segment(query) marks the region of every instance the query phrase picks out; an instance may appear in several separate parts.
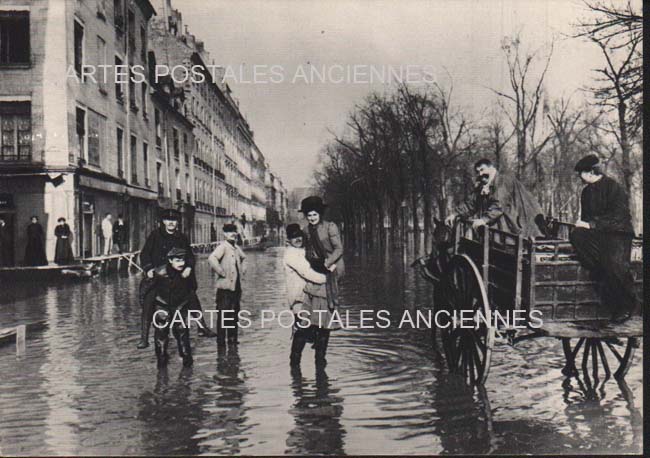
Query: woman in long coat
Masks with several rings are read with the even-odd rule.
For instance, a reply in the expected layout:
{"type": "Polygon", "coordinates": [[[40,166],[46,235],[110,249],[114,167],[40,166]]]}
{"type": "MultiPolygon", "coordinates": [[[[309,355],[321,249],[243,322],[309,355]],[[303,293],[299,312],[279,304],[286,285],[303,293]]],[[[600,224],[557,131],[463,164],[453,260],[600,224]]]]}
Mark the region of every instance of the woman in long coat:
{"type": "Polygon", "coordinates": [[[69,226],[66,222],[65,218],[60,218],[57,220],[58,224],[55,229],[55,235],[57,238],[54,262],[61,265],[71,264],[74,260],[70,242],[71,231],[69,226]]]}
{"type": "Polygon", "coordinates": [[[31,216],[31,222],[27,227],[27,242],[25,250],[25,255],[24,262],[26,266],[34,266],[47,265],[48,263],[45,252],[44,233],[43,229],[36,216],[31,216]]]}
{"type": "Polygon", "coordinates": [[[310,196],[302,200],[300,210],[305,216],[309,224],[304,230],[306,256],[311,266],[315,271],[325,274],[327,278],[326,283],[321,285],[308,283],[305,288],[305,303],[312,313],[311,318],[312,325],[314,325],[314,343],[316,362],[317,366],[326,366],[325,358],[330,335],[330,331],[338,328],[338,320],[331,321],[334,311],[338,312],[338,280],[342,278],[345,272],[345,268],[343,260],[343,247],[338,227],[335,223],[324,220],[323,216],[326,206],[319,196],[310,196]]]}

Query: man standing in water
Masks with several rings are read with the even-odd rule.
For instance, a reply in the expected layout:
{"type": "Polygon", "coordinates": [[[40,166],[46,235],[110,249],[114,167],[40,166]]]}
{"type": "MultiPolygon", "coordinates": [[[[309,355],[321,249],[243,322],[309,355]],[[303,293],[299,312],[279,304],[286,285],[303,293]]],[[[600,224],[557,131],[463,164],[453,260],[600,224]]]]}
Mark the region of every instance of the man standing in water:
{"type": "Polygon", "coordinates": [[[140,286],[140,301],[142,306],[141,325],[141,339],[137,347],[141,349],[149,346],[149,332],[153,317],[155,293],[153,289],[155,269],[167,263],[167,256],[172,248],[179,248],[185,250],[185,266],[181,274],[183,278],[190,279],[192,293],[188,309],[202,313],[199,328],[199,335],[206,337],[214,337],[215,335],[208,326],[204,319],[200,302],[196,294],[197,284],[194,270],[195,260],[188,238],[178,230],[178,223],[180,216],[176,210],[171,209],[163,211],[161,215],[162,227],[151,232],[146,241],[140,255],[140,260],[145,274],[140,286]]]}

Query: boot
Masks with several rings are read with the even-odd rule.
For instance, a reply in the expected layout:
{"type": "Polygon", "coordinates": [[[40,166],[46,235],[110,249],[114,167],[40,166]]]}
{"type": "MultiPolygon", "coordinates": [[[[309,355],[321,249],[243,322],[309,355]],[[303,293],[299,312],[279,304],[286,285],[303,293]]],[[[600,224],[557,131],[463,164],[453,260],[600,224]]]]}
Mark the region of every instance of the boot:
{"type": "Polygon", "coordinates": [[[307,342],[307,337],[311,332],[311,328],[302,329],[297,326],[293,334],[290,357],[290,365],[293,367],[299,367],[301,359],[302,352],[307,342]]]}
{"type": "Polygon", "coordinates": [[[327,362],[325,357],[326,355],[330,332],[330,330],[318,328],[315,334],[315,362],[317,368],[323,368],[326,366],[327,362]]]}
{"type": "Polygon", "coordinates": [[[168,341],[168,336],[158,336],[158,335],[154,337],[155,351],[157,359],[157,364],[159,368],[166,367],[168,363],[169,359],[167,351],[168,341]]]}
{"type": "Polygon", "coordinates": [[[213,338],[217,337],[217,333],[216,333],[210,328],[206,322],[204,317],[201,317],[201,319],[199,323],[200,324],[198,328],[198,334],[200,337],[213,338]]]}
{"type": "Polygon", "coordinates": [[[185,328],[180,330],[174,328],[174,334],[177,341],[178,348],[179,354],[182,358],[184,367],[189,367],[193,365],[193,360],[190,342],[189,329],[185,328]]]}
{"type": "Polygon", "coordinates": [[[141,320],[141,337],[139,342],[137,345],[137,349],[143,349],[149,347],[149,333],[151,325],[151,322],[143,317],[141,320]]]}

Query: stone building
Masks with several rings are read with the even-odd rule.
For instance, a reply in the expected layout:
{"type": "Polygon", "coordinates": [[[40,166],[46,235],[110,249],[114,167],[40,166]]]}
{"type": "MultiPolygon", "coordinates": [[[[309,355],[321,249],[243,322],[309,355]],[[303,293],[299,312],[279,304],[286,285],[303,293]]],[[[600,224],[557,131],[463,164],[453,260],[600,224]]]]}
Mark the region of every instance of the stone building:
{"type": "Polygon", "coordinates": [[[149,84],[146,73],[137,75],[127,71],[125,65],[140,65],[147,69],[147,39],[148,23],[155,11],[148,0],[104,0],[82,1],[36,0],[5,0],[0,5],[0,27],[4,41],[0,58],[0,124],[2,128],[0,163],[0,193],[3,204],[0,210],[10,222],[14,244],[14,262],[21,264],[25,243],[25,228],[32,214],[38,216],[47,234],[46,249],[49,260],[53,258],[55,244],[54,227],[59,217],[65,217],[73,232],[73,250],[75,255],[89,256],[99,252],[103,243],[99,226],[105,213],[123,214],[130,227],[131,247],[138,247],[144,232],[154,227],[158,192],[145,182],[152,162],[146,159],[152,142],[149,113],[149,84]]]}

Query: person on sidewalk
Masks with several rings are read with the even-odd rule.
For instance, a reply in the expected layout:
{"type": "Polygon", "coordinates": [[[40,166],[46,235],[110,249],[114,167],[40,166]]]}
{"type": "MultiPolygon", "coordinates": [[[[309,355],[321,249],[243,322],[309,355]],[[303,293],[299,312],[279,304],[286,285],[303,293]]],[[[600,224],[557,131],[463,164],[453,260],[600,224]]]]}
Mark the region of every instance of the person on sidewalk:
{"type": "Polygon", "coordinates": [[[24,264],[27,266],[38,266],[47,265],[48,263],[45,250],[45,236],[43,228],[39,222],[37,216],[32,216],[31,221],[26,230],[27,238],[27,242],[25,250],[24,264]]]}
{"type": "Polygon", "coordinates": [[[630,267],[632,239],[634,235],[628,197],[624,187],[603,173],[598,156],[592,154],[584,157],[575,165],[575,170],[585,185],[581,195],[581,216],[570,235],[570,240],[582,265],[594,273],[605,284],[603,299],[612,312],[612,322],[621,323],[629,319],[639,305],[639,301],[634,290],[634,282],[630,267]]]}
{"type": "Polygon", "coordinates": [[[66,218],[60,217],[57,221],[57,225],[55,229],[55,235],[57,239],[55,250],[55,263],[61,265],[68,265],[74,263],[74,257],[72,252],[70,239],[71,235],[71,231],[69,226],[66,222],[66,218]]]}
{"type": "Polygon", "coordinates": [[[310,314],[310,310],[306,303],[304,290],[307,284],[324,285],[327,280],[326,275],[313,270],[306,258],[306,254],[303,242],[303,233],[299,225],[294,223],[286,227],[287,242],[288,246],[285,251],[284,259],[288,298],[288,304],[294,315],[294,325],[292,335],[292,343],[290,357],[290,363],[292,367],[299,366],[303,349],[307,342],[314,342],[314,337],[317,332],[317,325],[311,323],[312,318],[310,314]]]}
{"type": "Polygon", "coordinates": [[[11,260],[11,249],[10,238],[7,225],[4,219],[0,217],[0,267],[10,267],[12,263],[11,260]]]}
{"type": "Polygon", "coordinates": [[[110,255],[111,253],[113,241],[113,230],[112,217],[111,213],[106,213],[104,218],[101,223],[101,229],[104,242],[104,246],[103,255],[110,255]]]}
{"type": "Polygon", "coordinates": [[[319,196],[311,196],[302,200],[300,210],[305,216],[308,222],[307,228],[303,232],[305,240],[306,257],[312,269],[327,276],[324,284],[307,283],[305,290],[305,303],[311,312],[317,314],[318,319],[312,320],[316,326],[314,333],[315,358],[317,367],[323,367],[327,364],[326,355],[331,330],[339,329],[338,320],[332,320],[339,307],[338,290],[338,281],[343,277],[345,270],[343,258],[343,246],[339,230],[336,223],[324,220],[323,216],[326,206],[319,196]]]}
{"type": "Polygon", "coordinates": [[[180,248],[186,250],[185,266],[182,274],[190,280],[193,292],[190,305],[190,310],[200,313],[201,318],[198,332],[201,337],[216,337],[205,321],[201,305],[196,292],[198,286],[194,271],[195,259],[188,238],[177,229],[180,215],[176,210],[171,209],[162,211],[161,216],[162,226],[150,233],[140,254],[141,266],[144,272],[144,276],[140,284],[139,299],[142,307],[141,324],[141,339],[136,347],[143,349],[149,347],[149,333],[153,315],[153,288],[154,268],[165,263],[167,254],[173,247],[180,248]]]}
{"type": "Polygon", "coordinates": [[[240,309],[240,303],[242,291],[241,284],[241,278],[245,273],[244,261],[246,257],[243,251],[237,244],[237,238],[238,234],[236,225],[230,223],[223,226],[225,240],[219,243],[207,259],[211,268],[217,275],[217,288],[215,301],[217,310],[217,342],[219,346],[225,345],[226,341],[230,343],[237,343],[238,335],[238,316],[240,309]]]}
{"type": "Polygon", "coordinates": [[[121,254],[128,251],[128,227],[124,221],[122,214],[119,214],[117,222],[113,226],[113,242],[118,248],[118,252],[121,254]]]}
{"type": "Polygon", "coordinates": [[[177,342],[179,354],[183,361],[183,367],[192,366],[193,360],[190,342],[190,329],[188,317],[189,308],[194,293],[189,276],[183,275],[186,265],[187,252],[181,248],[174,247],[169,251],[167,256],[168,260],[165,264],[154,269],[154,285],[153,289],[154,301],[154,333],[155,351],[159,368],[165,367],[168,363],[169,358],[168,353],[169,334],[170,328],[177,342]]]}

